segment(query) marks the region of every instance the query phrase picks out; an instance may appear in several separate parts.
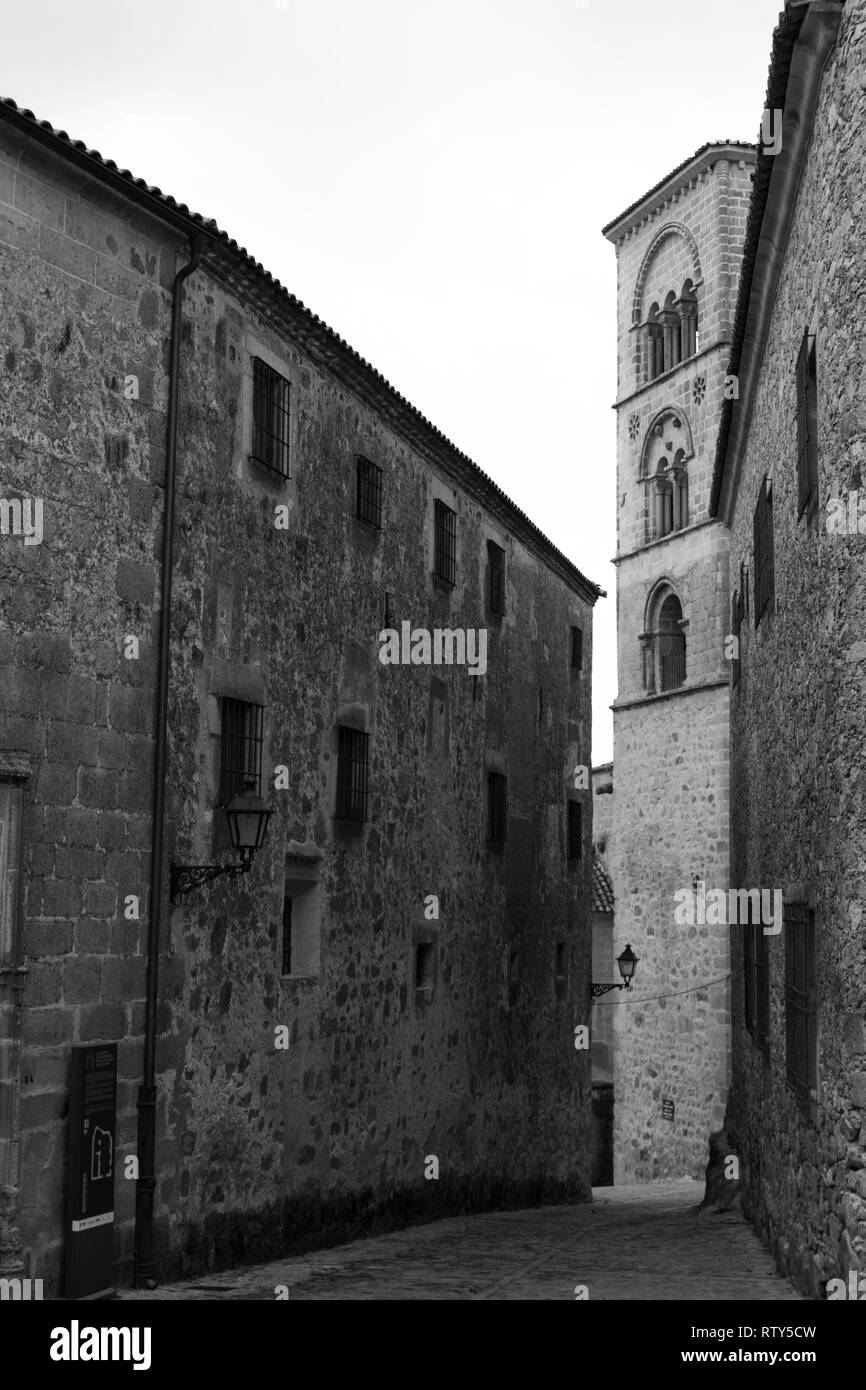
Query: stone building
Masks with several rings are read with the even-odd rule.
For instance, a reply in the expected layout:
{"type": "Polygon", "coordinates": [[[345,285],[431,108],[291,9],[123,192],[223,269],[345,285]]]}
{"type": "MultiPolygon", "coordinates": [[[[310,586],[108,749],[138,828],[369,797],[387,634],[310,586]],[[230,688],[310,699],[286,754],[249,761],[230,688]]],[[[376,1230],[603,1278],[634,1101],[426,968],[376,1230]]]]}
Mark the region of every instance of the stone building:
{"type": "MultiPolygon", "coordinates": [[[[611,844],[613,797],[612,763],[592,767],[591,776],[593,816],[592,970],[593,982],[614,982],[618,979],[613,951],[614,929],[614,894],[608,866],[611,844]]],[[[613,1184],[613,1046],[614,1042],[612,1009],[619,996],[615,991],[593,999],[591,1017],[591,1074],[592,1096],[591,1171],[593,1187],[613,1184]]]]}
{"type": "Polygon", "coordinates": [[[137,1202],[139,1278],[151,1275],[150,1232],[163,1276],[340,1238],[363,1228],[486,1206],[588,1196],[589,1064],[573,1033],[590,1016],[591,792],[573,788],[571,769],[589,761],[593,605],[601,592],[476,468],[374,370],[217,227],[9,102],[0,105],[0,435],[3,485],[0,592],[0,1267],[44,1279],[47,1296],[63,1289],[70,1052],[80,1044],[119,1043],[113,1246],[115,1279],[130,1277],[137,1202]],[[225,809],[245,788],[262,793],[272,812],[264,845],[243,877],[222,876],[169,903],[169,868],[230,862],[225,809]],[[159,831],[160,738],[166,739],[165,836],[159,831]],[[155,1168],[144,1150],[155,1106],[155,1168]]]}
{"type": "Polygon", "coordinates": [[[640,959],[629,996],[614,1008],[614,1170],[617,1183],[700,1174],[705,1163],[706,1134],[722,1122],[729,1082],[728,934],[726,926],[676,922],[677,893],[699,894],[728,883],[728,672],[723,641],[728,625],[728,533],[707,512],[755,150],[751,145],[720,141],[705,145],[603,229],[617,253],[618,384],[617,389],[617,551],[618,694],[613,706],[615,783],[610,866],[616,903],[614,957],[629,943],[640,959]]]}
{"type": "Polygon", "coordinates": [[[738,378],[739,396],[725,405],[709,510],[730,532],[730,630],[740,644],[731,676],[732,885],[782,891],[783,924],[732,927],[733,1091],[728,1130],[741,1159],[744,1207],[775,1252],[781,1269],[814,1297],[841,1295],[827,1283],[866,1270],[866,824],[863,735],[866,706],[866,515],[862,489],[866,455],[866,330],[863,323],[866,117],[866,3],[787,4],[775,33],[765,108],[781,117],[780,134],[758,154],[728,371],[738,378]]]}

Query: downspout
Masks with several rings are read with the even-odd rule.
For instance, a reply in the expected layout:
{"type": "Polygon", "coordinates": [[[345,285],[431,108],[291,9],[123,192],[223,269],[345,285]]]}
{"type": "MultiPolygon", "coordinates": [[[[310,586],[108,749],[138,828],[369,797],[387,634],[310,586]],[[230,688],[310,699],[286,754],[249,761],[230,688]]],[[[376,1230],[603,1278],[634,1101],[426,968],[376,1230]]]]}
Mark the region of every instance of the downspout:
{"type": "Polygon", "coordinates": [[[203,234],[190,237],[191,259],[174,278],[170,346],[164,524],[162,554],[162,587],[158,668],[158,682],[147,963],[143,1078],[138,1097],[138,1176],[136,1192],[134,1263],[134,1287],[156,1287],[153,1253],[153,1219],[155,1186],[156,1028],[161,912],[169,670],[180,354],[183,293],[183,282],[198,268],[206,239],[203,234]]]}

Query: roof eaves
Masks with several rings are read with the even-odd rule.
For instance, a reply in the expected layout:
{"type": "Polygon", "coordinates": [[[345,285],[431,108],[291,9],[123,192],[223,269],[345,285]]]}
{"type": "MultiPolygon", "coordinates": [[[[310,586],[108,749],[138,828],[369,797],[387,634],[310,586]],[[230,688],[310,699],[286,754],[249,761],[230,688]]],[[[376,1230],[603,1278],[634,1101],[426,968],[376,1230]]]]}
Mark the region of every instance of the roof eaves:
{"type": "MultiPolygon", "coordinates": [[[[761,139],[748,213],[727,372],[728,376],[740,376],[744,342],[749,324],[753,290],[756,286],[756,268],[776,156],[768,152],[761,139]]],[[[809,9],[809,0],[789,0],[773,33],[765,106],[765,110],[784,109],[794,50],[809,9]]],[[[708,511],[710,518],[718,515],[731,432],[735,400],[727,396],[723,402],[719,422],[708,511]]],[[[738,382],[741,400],[743,383],[738,382]]]]}
{"type": "Polygon", "coordinates": [[[701,159],[711,151],[718,150],[720,155],[723,150],[730,149],[746,152],[755,152],[758,146],[753,143],[733,140],[707,142],[667,174],[655,185],[621,213],[602,228],[602,235],[608,237],[610,232],[626,221],[641,207],[684,172],[693,163],[701,159]]]}
{"type": "Polygon", "coordinates": [[[154,185],[150,185],[57,128],[9,98],[0,98],[0,116],[22,131],[36,137],[56,151],[59,146],[66,158],[114,189],[142,204],[154,215],[189,235],[204,234],[228,253],[248,276],[252,276],[280,301],[280,306],[308,329],[308,340],[314,342],[330,369],[340,375],[350,364],[380,399],[387,399],[401,420],[426,439],[439,456],[442,452],[460,467],[462,481],[483,498],[495,500],[498,515],[567,582],[592,603],[608,594],[603,588],[588,578],[559,550],[501,488],[402,395],[380,373],[331,328],[303,304],[211,218],[205,218],[154,185]]]}

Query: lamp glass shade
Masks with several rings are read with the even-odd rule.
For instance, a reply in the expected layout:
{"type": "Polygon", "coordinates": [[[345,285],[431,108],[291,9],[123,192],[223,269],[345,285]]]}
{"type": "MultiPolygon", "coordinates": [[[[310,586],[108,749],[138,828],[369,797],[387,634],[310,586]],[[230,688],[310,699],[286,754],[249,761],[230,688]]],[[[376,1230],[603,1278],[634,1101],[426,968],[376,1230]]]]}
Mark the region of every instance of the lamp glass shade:
{"type": "Polygon", "coordinates": [[[257,851],[261,846],[264,840],[271,812],[266,803],[249,786],[233,799],[226,811],[232,845],[237,850],[243,849],[257,851]]]}
{"type": "Polygon", "coordinates": [[[634,975],[636,966],[639,958],[635,955],[629,944],[616,960],[623,980],[627,983],[630,982],[634,975]]]}

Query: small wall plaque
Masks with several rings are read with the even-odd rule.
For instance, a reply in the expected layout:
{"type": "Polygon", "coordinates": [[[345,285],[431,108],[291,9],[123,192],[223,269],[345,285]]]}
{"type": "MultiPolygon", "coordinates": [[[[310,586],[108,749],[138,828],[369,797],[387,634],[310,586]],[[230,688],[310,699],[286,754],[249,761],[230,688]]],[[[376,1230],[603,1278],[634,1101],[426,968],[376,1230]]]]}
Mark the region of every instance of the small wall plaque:
{"type": "Polygon", "coordinates": [[[662,1098],[662,1113],[663,1119],[670,1121],[674,1121],[675,1111],[675,1107],[673,1099],[662,1098]]]}

